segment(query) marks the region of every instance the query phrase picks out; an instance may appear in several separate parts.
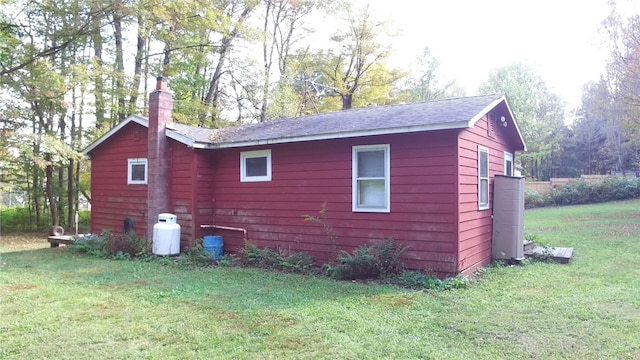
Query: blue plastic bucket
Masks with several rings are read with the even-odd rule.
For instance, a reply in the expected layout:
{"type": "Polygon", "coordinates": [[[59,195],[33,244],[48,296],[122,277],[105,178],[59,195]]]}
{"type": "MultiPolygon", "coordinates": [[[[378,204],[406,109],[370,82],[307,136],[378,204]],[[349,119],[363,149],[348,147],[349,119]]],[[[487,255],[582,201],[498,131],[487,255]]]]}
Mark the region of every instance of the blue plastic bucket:
{"type": "Polygon", "coordinates": [[[218,260],[222,257],[224,250],[223,252],[224,245],[223,241],[223,237],[218,235],[208,235],[203,237],[203,247],[204,251],[212,256],[214,260],[218,260]]]}

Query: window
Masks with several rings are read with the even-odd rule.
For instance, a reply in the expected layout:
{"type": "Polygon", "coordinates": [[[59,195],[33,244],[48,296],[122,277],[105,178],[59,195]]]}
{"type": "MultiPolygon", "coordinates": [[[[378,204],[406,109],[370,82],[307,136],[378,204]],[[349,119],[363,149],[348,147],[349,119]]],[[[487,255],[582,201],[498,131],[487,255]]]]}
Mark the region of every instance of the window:
{"type": "Polygon", "coordinates": [[[489,209],[489,156],[488,149],[482,146],[478,146],[478,206],[479,210],[489,209]]]}
{"type": "Polygon", "coordinates": [[[354,146],[352,154],[352,210],[355,212],[390,212],[390,145],[379,145],[354,146]]]}
{"type": "Polygon", "coordinates": [[[253,151],[241,152],[240,166],[241,172],[241,182],[252,182],[271,181],[271,150],[260,150],[258,151],[253,151]]]}
{"type": "Polygon", "coordinates": [[[147,184],[148,170],[148,164],[146,158],[133,158],[128,160],[128,167],[127,184],[147,184]]]}
{"type": "Polygon", "coordinates": [[[511,176],[513,176],[513,154],[506,152],[504,152],[504,175],[511,176]]]}

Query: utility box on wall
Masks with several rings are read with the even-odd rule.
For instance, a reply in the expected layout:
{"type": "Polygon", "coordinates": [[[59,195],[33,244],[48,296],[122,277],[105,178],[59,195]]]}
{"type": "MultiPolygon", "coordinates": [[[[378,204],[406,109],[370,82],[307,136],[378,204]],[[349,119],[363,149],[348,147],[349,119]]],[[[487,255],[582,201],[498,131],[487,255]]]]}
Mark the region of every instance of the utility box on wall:
{"type": "Polygon", "coordinates": [[[522,177],[515,177],[498,175],[494,178],[493,201],[493,226],[492,255],[493,259],[512,260],[520,260],[524,258],[524,197],[525,179],[522,177]]]}

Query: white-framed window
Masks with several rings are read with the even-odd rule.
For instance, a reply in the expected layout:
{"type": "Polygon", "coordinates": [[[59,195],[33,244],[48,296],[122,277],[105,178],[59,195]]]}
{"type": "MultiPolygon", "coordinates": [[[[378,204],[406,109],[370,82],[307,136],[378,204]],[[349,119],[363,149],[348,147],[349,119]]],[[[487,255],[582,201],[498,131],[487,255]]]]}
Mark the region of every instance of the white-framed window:
{"type": "Polygon", "coordinates": [[[240,168],[241,174],[240,178],[241,182],[260,182],[271,181],[272,176],[271,155],[271,150],[259,150],[257,151],[251,151],[241,152],[240,157],[240,168]]]}
{"type": "Polygon", "coordinates": [[[478,210],[484,210],[489,208],[489,152],[487,148],[479,145],[478,148],[478,210]]]}
{"type": "Polygon", "coordinates": [[[504,152],[504,175],[509,176],[513,176],[513,154],[508,152],[504,152]]]}
{"type": "Polygon", "coordinates": [[[352,210],[355,212],[390,212],[390,144],[376,145],[353,146],[352,151],[352,210]]]}
{"type": "Polygon", "coordinates": [[[127,184],[147,184],[148,174],[148,162],[146,158],[129,158],[128,161],[127,184]]]}

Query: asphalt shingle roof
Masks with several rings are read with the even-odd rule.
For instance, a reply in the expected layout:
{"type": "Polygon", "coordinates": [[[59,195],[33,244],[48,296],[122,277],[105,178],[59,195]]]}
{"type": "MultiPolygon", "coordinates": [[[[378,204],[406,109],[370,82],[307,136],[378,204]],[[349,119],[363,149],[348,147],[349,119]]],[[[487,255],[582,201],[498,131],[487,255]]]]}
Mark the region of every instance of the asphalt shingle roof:
{"type": "Polygon", "coordinates": [[[368,107],[279,120],[222,129],[204,129],[178,124],[172,125],[175,131],[199,143],[208,143],[212,145],[231,145],[235,143],[269,142],[296,138],[329,137],[334,134],[338,137],[345,137],[345,134],[358,134],[373,131],[383,133],[387,130],[407,129],[428,127],[437,128],[460,128],[468,126],[498,101],[505,96],[501,94],[488,95],[440,100],[415,103],[368,107]]]}
{"type": "MultiPolygon", "coordinates": [[[[329,139],[444,129],[465,128],[474,126],[475,122],[499,104],[506,101],[504,94],[493,94],[480,96],[457,98],[415,103],[368,107],[278,120],[221,129],[207,129],[176,123],[167,126],[167,136],[195,148],[215,148],[248,146],[264,144],[329,139]]],[[[86,148],[83,153],[88,154],[105,140],[132,121],[147,127],[149,119],[136,115],[132,115],[86,148]]],[[[523,149],[527,149],[517,126],[514,122],[517,134],[520,138],[523,149]]]]}

